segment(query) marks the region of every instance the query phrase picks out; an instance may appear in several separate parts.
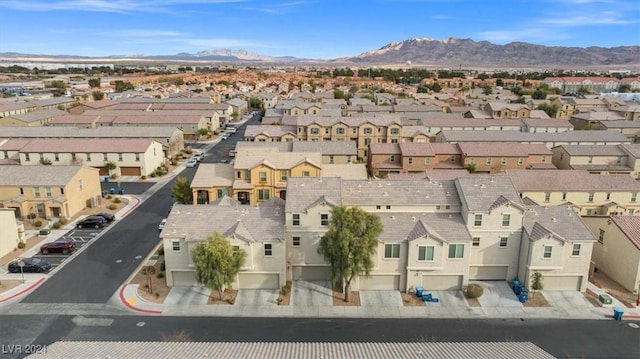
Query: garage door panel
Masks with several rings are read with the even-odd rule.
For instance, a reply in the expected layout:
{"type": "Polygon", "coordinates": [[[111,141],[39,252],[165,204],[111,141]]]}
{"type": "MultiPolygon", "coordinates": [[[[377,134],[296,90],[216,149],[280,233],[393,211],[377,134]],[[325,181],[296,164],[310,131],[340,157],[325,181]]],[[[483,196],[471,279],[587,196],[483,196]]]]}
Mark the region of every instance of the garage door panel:
{"type": "Polygon", "coordinates": [[[195,271],[172,271],[173,282],[173,286],[194,286],[198,285],[196,279],[196,275],[195,271]]]}
{"type": "Polygon", "coordinates": [[[239,276],[239,289],[275,289],[279,288],[279,275],[276,273],[240,273],[239,276]]]}
{"type": "Polygon", "coordinates": [[[123,176],[140,176],[141,174],[141,168],[139,167],[121,167],[120,169],[122,177],[123,176]]]}
{"type": "Polygon", "coordinates": [[[469,279],[474,280],[507,280],[506,276],[507,276],[508,266],[469,266],[469,279]]]}
{"type": "Polygon", "coordinates": [[[373,275],[369,277],[359,277],[359,290],[400,290],[400,275],[373,275]]]}
{"type": "Polygon", "coordinates": [[[574,290],[579,291],[581,286],[582,278],[581,276],[543,276],[542,282],[544,290],[569,290],[573,291],[574,290]]]}
{"type": "Polygon", "coordinates": [[[326,266],[293,266],[292,271],[294,281],[295,280],[318,281],[326,281],[330,279],[330,267],[326,266]]]}
{"type": "Polygon", "coordinates": [[[422,285],[425,290],[457,290],[461,289],[462,277],[459,275],[423,275],[422,281],[422,285]]]}

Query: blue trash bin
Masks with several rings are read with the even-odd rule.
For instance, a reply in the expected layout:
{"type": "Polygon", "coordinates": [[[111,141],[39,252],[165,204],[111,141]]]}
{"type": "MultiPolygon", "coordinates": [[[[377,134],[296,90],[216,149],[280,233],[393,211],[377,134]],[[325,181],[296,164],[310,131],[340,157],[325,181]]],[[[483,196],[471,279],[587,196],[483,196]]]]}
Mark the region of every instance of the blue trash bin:
{"type": "Polygon", "coordinates": [[[423,301],[427,301],[427,302],[432,300],[432,294],[427,294],[423,293],[422,297],[423,301]]]}
{"type": "Polygon", "coordinates": [[[622,320],[623,315],[624,311],[620,308],[614,308],[614,312],[613,317],[614,320],[618,321],[622,320]]]}
{"type": "Polygon", "coordinates": [[[109,176],[104,176],[103,179],[105,183],[108,183],[109,181],[109,176]]]}
{"type": "Polygon", "coordinates": [[[424,289],[422,286],[417,286],[416,289],[416,295],[418,298],[422,297],[424,289]]]}
{"type": "Polygon", "coordinates": [[[124,188],[120,188],[119,193],[121,195],[123,195],[125,193],[125,189],[124,188]]]}
{"type": "Polygon", "coordinates": [[[514,287],[514,293],[517,295],[515,296],[520,296],[522,292],[523,288],[521,285],[517,285],[519,286],[514,287]]]}
{"type": "Polygon", "coordinates": [[[528,294],[520,294],[518,298],[521,303],[525,303],[528,299],[528,294]]]}
{"type": "Polygon", "coordinates": [[[521,286],[521,282],[518,280],[513,280],[512,284],[512,288],[515,292],[515,289],[521,286]]]}
{"type": "Polygon", "coordinates": [[[106,191],[102,191],[101,194],[101,195],[103,199],[106,195],[106,191]]]}
{"type": "Polygon", "coordinates": [[[109,193],[113,195],[114,194],[116,193],[115,188],[112,187],[109,189],[109,193]]]}

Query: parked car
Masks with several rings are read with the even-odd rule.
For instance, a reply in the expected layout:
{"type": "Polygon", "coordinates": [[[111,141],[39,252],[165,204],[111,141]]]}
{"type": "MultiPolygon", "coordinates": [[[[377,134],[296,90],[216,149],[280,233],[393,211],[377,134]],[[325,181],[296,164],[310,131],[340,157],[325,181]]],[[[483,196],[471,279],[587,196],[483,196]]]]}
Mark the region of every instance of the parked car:
{"type": "Polygon", "coordinates": [[[107,221],[103,218],[105,217],[97,216],[90,216],[78,222],[76,226],[78,228],[100,228],[105,226],[107,221]]]}
{"type": "Polygon", "coordinates": [[[228,132],[232,134],[237,132],[237,128],[233,127],[231,127],[227,129],[227,133],[228,132]]]}
{"type": "Polygon", "coordinates": [[[167,221],[166,217],[165,219],[162,220],[158,227],[159,230],[162,230],[164,227],[167,221]]]}
{"type": "Polygon", "coordinates": [[[99,216],[104,218],[108,223],[111,222],[115,221],[115,215],[108,213],[104,212],[106,213],[99,213],[95,215],[98,216],[99,216]]]}
{"type": "Polygon", "coordinates": [[[221,139],[224,140],[228,139],[230,136],[230,134],[225,132],[225,134],[224,132],[221,136],[221,139]]]}
{"type": "Polygon", "coordinates": [[[205,153],[203,152],[198,152],[193,155],[192,159],[194,159],[198,162],[201,162],[202,158],[203,160],[205,156],[205,153]]]}
{"type": "Polygon", "coordinates": [[[40,251],[42,254],[57,253],[67,254],[71,252],[75,249],[75,242],[65,239],[61,239],[53,242],[47,243],[40,247],[40,251]]]}
{"type": "MultiPolygon", "coordinates": [[[[22,271],[25,272],[32,272],[39,273],[46,272],[52,268],[52,264],[39,258],[24,258],[22,260],[24,264],[22,271]]],[[[18,261],[14,261],[8,264],[8,271],[12,273],[20,273],[21,269],[18,261]]]]}
{"type": "Polygon", "coordinates": [[[186,167],[196,167],[198,164],[198,160],[194,158],[190,158],[186,163],[186,167]]]}

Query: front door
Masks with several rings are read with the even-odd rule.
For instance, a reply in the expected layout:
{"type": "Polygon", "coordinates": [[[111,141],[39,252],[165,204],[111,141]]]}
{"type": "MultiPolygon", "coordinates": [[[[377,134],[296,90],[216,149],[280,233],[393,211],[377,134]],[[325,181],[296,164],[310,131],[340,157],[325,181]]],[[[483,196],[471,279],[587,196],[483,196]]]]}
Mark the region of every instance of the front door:
{"type": "Polygon", "coordinates": [[[57,218],[59,218],[61,215],[61,211],[60,207],[51,207],[52,215],[52,217],[57,218]]]}

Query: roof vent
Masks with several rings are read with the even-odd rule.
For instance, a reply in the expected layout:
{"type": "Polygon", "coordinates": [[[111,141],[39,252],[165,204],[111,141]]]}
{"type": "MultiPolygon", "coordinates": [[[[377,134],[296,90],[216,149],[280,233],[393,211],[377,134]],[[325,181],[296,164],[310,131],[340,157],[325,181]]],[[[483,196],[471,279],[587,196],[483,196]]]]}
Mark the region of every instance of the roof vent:
{"type": "Polygon", "coordinates": [[[555,217],[553,217],[552,220],[552,222],[557,222],[557,218],[555,217]]]}
{"type": "Polygon", "coordinates": [[[377,187],[382,187],[382,184],[378,182],[377,185],[377,187]]]}
{"type": "Polygon", "coordinates": [[[480,187],[481,188],[486,188],[485,184],[481,184],[480,187]]]}
{"type": "Polygon", "coordinates": [[[449,213],[448,218],[451,219],[452,217],[451,213],[450,215],[449,213]]]}
{"type": "Polygon", "coordinates": [[[383,196],[387,197],[388,196],[388,192],[384,192],[383,195],[383,196]]]}
{"type": "Polygon", "coordinates": [[[394,219],[395,219],[395,216],[393,215],[389,218],[394,219]]]}

